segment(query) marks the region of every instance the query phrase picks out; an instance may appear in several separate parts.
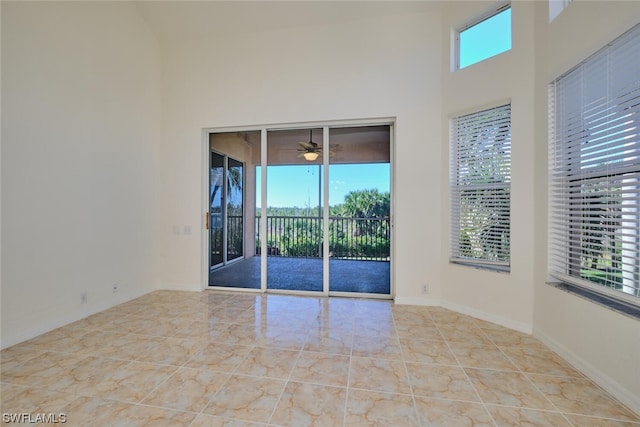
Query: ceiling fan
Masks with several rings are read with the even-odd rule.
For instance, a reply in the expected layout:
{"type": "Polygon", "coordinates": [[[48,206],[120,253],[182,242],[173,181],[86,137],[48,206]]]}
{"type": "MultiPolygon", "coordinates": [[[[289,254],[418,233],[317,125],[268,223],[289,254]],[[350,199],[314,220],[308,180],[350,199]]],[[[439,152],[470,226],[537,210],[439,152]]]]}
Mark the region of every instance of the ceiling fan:
{"type": "Polygon", "coordinates": [[[312,141],[312,135],[313,129],[310,129],[310,136],[308,142],[300,142],[298,143],[300,147],[297,151],[299,152],[297,157],[300,158],[304,157],[307,161],[313,161],[317,159],[322,153],[322,148],[319,148],[317,143],[312,141]]]}

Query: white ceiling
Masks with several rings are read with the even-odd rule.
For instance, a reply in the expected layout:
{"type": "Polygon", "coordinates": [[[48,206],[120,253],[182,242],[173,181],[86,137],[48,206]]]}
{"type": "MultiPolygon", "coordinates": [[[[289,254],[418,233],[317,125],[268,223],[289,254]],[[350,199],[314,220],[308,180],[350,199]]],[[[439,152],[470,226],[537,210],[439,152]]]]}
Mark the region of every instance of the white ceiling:
{"type": "Polygon", "coordinates": [[[173,42],[252,32],[259,32],[306,26],[321,25],[394,14],[405,13],[424,12],[438,5],[437,1],[266,1],[242,1],[238,0],[224,1],[190,1],[186,0],[168,1],[150,1],[133,1],[160,42],[173,42]]]}

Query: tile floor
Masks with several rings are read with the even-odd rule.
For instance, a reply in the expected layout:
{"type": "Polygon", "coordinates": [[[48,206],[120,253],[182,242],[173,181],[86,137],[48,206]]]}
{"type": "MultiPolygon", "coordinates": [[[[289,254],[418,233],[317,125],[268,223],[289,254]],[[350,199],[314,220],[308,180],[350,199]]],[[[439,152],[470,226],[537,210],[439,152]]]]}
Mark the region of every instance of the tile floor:
{"type": "Polygon", "coordinates": [[[1,351],[2,413],[65,414],[67,425],[279,426],[640,426],[640,419],[533,337],[441,308],[401,306],[385,301],[204,292],[200,293],[158,291],[1,351]]]}

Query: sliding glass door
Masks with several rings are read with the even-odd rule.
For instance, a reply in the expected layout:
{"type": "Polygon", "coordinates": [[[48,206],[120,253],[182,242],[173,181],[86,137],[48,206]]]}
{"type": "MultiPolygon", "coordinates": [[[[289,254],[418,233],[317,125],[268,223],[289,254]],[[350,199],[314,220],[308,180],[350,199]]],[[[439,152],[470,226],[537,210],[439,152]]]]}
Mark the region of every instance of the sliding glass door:
{"type": "Polygon", "coordinates": [[[330,185],[329,200],[330,209],[329,220],[329,292],[334,293],[352,293],[382,295],[390,295],[391,216],[390,171],[390,126],[369,126],[330,129],[329,182],[335,185],[330,185]]]}
{"type": "Polygon", "coordinates": [[[265,234],[267,238],[267,289],[274,290],[323,292],[323,260],[322,255],[323,245],[322,238],[324,225],[322,212],[322,156],[311,155],[312,160],[305,159],[305,154],[314,152],[318,154],[322,141],[323,129],[296,130],[271,131],[267,132],[267,207],[264,213],[267,217],[265,234]]]}
{"type": "Polygon", "coordinates": [[[292,129],[264,129],[246,132],[211,133],[210,210],[210,265],[209,286],[253,289],[264,291],[299,293],[306,292],[345,296],[349,295],[387,298],[391,297],[391,162],[392,126],[387,125],[332,127],[311,127],[292,129]]]}

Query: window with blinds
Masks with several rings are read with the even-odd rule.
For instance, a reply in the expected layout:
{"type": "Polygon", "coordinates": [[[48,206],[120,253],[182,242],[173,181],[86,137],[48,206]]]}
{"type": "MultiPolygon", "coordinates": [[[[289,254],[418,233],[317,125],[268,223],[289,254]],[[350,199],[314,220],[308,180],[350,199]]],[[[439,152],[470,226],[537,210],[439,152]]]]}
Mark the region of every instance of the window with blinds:
{"type": "Polygon", "coordinates": [[[451,216],[451,261],[459,263],[508,271],[510,264],[510,202],[511,180],[511,104],[456,117],[451,120],[451,154],[450,158],[451,216]]]}
{"type": "Polygon", "coordinates": [[[590,289],[640,306],[639,272],[640,268],[640,25],[631,30],[558,79],[550,85],[549,121],[550,125],[549,263],[550,275],[557,280],[590,289]]]}

